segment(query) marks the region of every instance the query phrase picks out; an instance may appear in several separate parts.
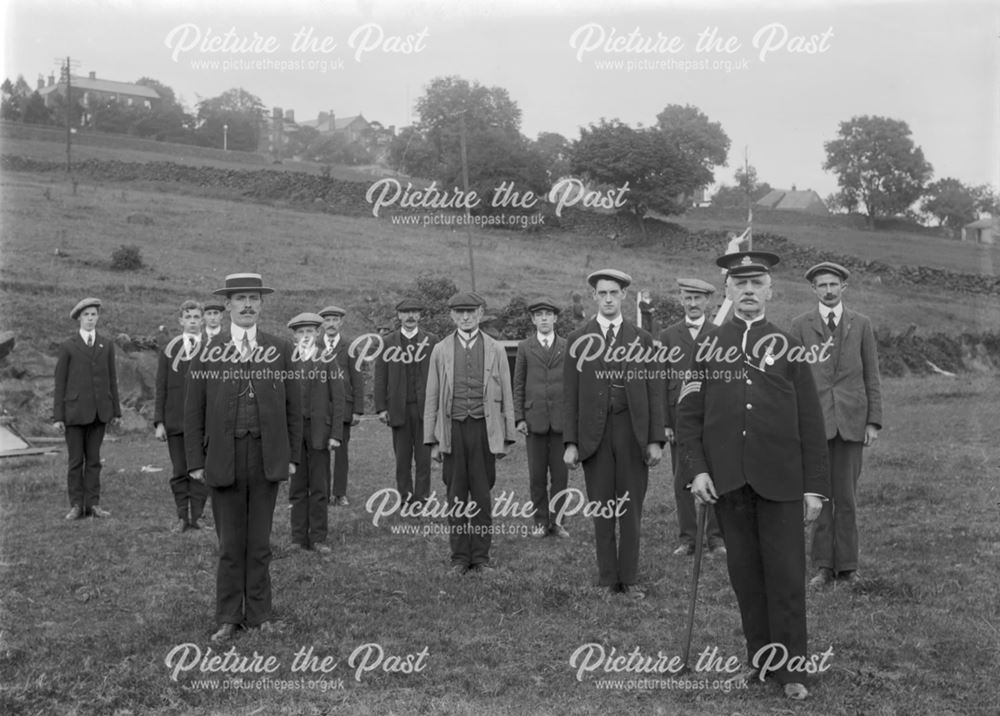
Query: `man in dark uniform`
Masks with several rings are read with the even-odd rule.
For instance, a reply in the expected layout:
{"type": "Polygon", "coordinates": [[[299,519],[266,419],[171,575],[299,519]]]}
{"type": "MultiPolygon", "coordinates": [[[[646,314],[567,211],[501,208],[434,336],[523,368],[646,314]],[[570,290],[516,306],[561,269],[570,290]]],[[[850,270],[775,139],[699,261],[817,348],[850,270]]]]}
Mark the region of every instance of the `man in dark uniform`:
{"type": "Polygon", "coordinates": [[[329,492],[332,505],[349,506],[347,491],[349,465],[349,444],[352,427],[358,425],[364,410],[364,376],[357,365],[357,361],[349,355],[350,340],[341,331],[341,323],[347,311],[333,304],[322,309],[319,314],[324,320],[323,361],[338,368],[344,383],[344,395],[345,405],[340,446],[333,451],[333,473],[329,492]]]}
{"type": "Polygon", "coordinates": [[[68,466],[67,479],[70,508],[64,519],[73,520],[88,515],[97,518],[109,518],[111,513],[100,506],[101,447],[108,422],[115,423],[121,416],[117,380],[114,345],[111,341],[95,332],[102,301],[97,298],[86,298],[76,303],[69,316],[80,325],[77,334],[60,346],[55,373],[53,423],[56,429],[64,433],[68,451],[68,466]]]}
{"type": "Polygon", "coordinates": [[[154,426],[156,439],[166,442],[173,470],[170,485],[175,502],[177,518],[173,531],[179,533],[191,529],[200,529],[199,520],[203,514],[208,495],[208,489],[203,482],[191,479],[187,466],[184,439],[184,404],[188,372],[192,359],[200,352],[202,345],[202,306],[195,301],[189,300],[181,304],[179,319],[182,333],[169,342],[160,353],[157,369],[154,415],[154,426]]]}
{"type": "Polygon", "coordinates": [[[632,278],[617,269],[603,269],[587,276],[599,313],[567,338],[568,347],[564,367],[565,418],[564,423],[564,462],[572,469],[583,463],[588,500],[615,509],[614,517],[594,516],[595,538],[600,587],[640,600],[646,595],[637,587],[641,513],[648,482],[648,469],[659,463],[665,443],[663,389],[657,371],[660,366],[636,356],[630,359],[629,352],[652,353],[654,340],[648,332],[624,321],[621,308],[632,278]],[[616,524],[620,534],[616,541],[616,524]]]}
{"type": "Polygon", "coordinates": [[[458,293],[447,301],[457,329],[433,347],[428,373],[424,417],[424,442],[430,446],[432,459],[443,463],[442,476],[448,494],[451,559],[451,573],[458,575],[491,568],[489,551],[492,543],[492,504],[490,492],[496,480],[495,463],[515,440],[515,431],[509,366],[504,348],[478,328],[483,315],[483,301],[476,293],[458,293]]]}
{"type": "Polygon", "coordinates": [[[230,330],[219,335],[193,360],[189,373],[185,405],[184,433],[187,461],[192,479],[203,480],[210,487],[220,544],[216,583],[216,632],[211,636],[214,642],[228,641],[240,625],[249,628],[267,627],[273,618],[269,565],[271,559],[270,536],[279,483],[295,472],[302,446],[300,392],[293,378],[292,348],[287,341],[257,330],[263,296],[274,291],[264,286],[259,273],[230,274],[215,294],[224,296],[231,321],[230,330]]]}
{"type": "MultiPolygon", "coordinates": [[[[729,578],[738,599],[750,665],[759,667],[763,648],[774,643],[782,645],[791,657],[805,657],[807,644],[805,601],[805,556],[803,513],[807,522],[817,518],[829,487],[823,419],[812,374],[798,343],[765,319],[765,304],[771,297],[771,268],[779,258],[767,252],[749,251],[722,256],[717,263],[727,270],[726,291],[734,306],[734,317],[701,338],[692,365],[692,379],[684,384],[679,399],[677,437],[685,467],[693,477],[691,490],[697,500],[713,505],[727,546],[729,578]]],[[[790,699],[801,700],[808,696],[803,673],[788,670],[787,663],[772,673],[790,699]]]]}
{"type": "Polygon", "coordinates": [[[291,503],[291,541],[296,548],[328,554],[332,551],[327,543],[328,529],[328,486],[330,478],[330,452],[340,445],[345,405],[343,382],[338,375],[339,368],[329,362],[320,361],[321,352],[317,344],[324,321],[317,313],[300,313],[286,324],[295,334],[295,348],[293,358],[296,384],[301,396],[302,440],[300,463],[289,481],[289,499],[291,503]]]}
{"type": "Polygon", "coordinates": [[[550,534],[565,538],[570,534],[557,518],[565,500],[561,499],[551,504],[550,499],[567,488],[568,472],[563,459],[563,422],[564,418],[563,375],[566,340],[555,333],[555,326],[560,310],[550,298],[540,298],[527,307],[537,332],[520,342],[518,346],[513,381],[514,408],[516,429],[526,436],[530,496],[535,510],[532,536],[541,537],[550,534]]]}
{"type": "Polygon", "coordinates": [[[383,349],[375,360],[374,381],[374,401],[379,420],[391,428],[395,463],[396,487],[405,503],[425,501],[429,496],[431,464],[430,447],[424,444],[423,418],[427,378],[431,351],[438,340],[435,335],[419,328],[419,320],[424,307],[419,301],[408,297],[395,305],[401,328],[383,337],[383,349]]]}
{"type": "Polygon", "coordinates": [[[856,490],[862,467],[863,449],[875,445],[882,425],[882,405],[877,347],[871,320],[866,316],[845,307],[841,298],[850,273],[844,266],[830,262],[823,262],[810,268],[804,277],[811,283],[819,301],[818,307],[794,318],[790,333],[809,348],[831,341],[830,360],[815,363],[811,366],[823,410],[831,474],[831,499],[825,503],[816,524],[811,557],[817,572],[809,584],[820,588],[836,579],[854,583],[858,575],[859,543],[856,516],[857,505],[856,490]]]}
{"type": "MultiPolygon", "coordinates": [[[[694,500],[687,488],[691,477],[679,462],[680,452],[676,445],[677,402],[683,382],[683,375],[689,366],[694,355],[697,339],[704,333],[707,323],[707,314],[711,299],[716,289],[711,283],[695,278],[679,278],[680,300],[685,313],[684,319],[665,328],[659,335],[659,339],[671,361],[666,365],[666,439],[671,447],[672,469],[674,480],[674,493],[678,520],[680,544],[672,552],[676,555],[693,555],[695,550],[696,514],[694,500]]],[[[713,509],[708,507],[706,528],[709,550],[714,553],[724,555],[726,551],[713,509]]]]}

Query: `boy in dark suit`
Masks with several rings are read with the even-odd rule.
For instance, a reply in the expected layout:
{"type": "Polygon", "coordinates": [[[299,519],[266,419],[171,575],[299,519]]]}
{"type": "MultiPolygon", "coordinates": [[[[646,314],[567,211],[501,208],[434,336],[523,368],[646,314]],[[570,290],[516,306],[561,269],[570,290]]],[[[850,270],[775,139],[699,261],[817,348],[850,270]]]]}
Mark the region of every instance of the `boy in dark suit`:
{"type": "Polygon", "coordinates": [[[391,427],[396,466],[396,487],[405,503],[425,501],[430,494],[430,447],[423,443],[423,417],[428,370],[431,352],[438,340],[435,335],[419,328],[419,319],[424,306],[414,299],[404,299],[395,306],[401,329],[384,336],[383,349],[375,361],[374,398],[376,411],[380,421],[391,427]],[[415,479],[411,466],[415,464],[415,479]]]}
{"type": "Polygon", "coordinates": [[[71,310],[70,318],[79,322],[79,332],[60,346],[55,373],[53,423],[56,429],[65,434],[68,451],[68,469],[67,478],[70,508],[65,518],[70,521],[88,515],[97,518],[111,517],[109,512],[100,506],[100,479],[101,465],[100,450],[107,424],[121,417],[113,342],[96,333],[101,303],[99,298],[84,298],[71,310]]]}
{"type": "MultiPolygon", "coordinates": [[[[683,375],[688,368],[694,356],[698,339],[705,332],[709,303],[716,289],[712,284],[695,278],[678,278],[677,282],[680,289],[680,300],[685,313],[684,319],[665,328],[659,335],[659,340],[668,356],[672,354],[678,358],[666,364],[666,438],[671,448],[671,454],[680,543],[673,551],[673,555],[693,555],[695,550],[696,516],[694,500],[687,488],[691,477],[680,463],[675,436],[677,416],[677,403],[683,381],[683,375]]],[[[709,551],[725,555],[725,548],[713,509],[708,507],[706,528],[709,551]]]]}
{"type": "Polygon", "coordinates": [[[349,445],[351,428],[359,424],[361,417],[364,412],[364,377],[356,364],[356,359],[349,356],[350,340],[341,333],[340,326],[347,311],[337,306],[327,306],[318,313],[324,320],[323,361],[338,368],[344,382],[345,411],[343,418],[341,445],[334,452],[332,482],[329,491],[333,505],[348,506],[347,488],[349,467],[349,445]]]}
{"type": "Polygon", "coordinates": [[[527,306],[537,333],[523,340],[518,345],[513,381],[513,392],[516,429],[525,436],[529,476],[529,489],[535,513],[532,536],[541,537],[550,534],[565,538],[570,535],[558,518],[564,499],[551,504],[550,499],[567,488],[568,470],[562,459],[564,449],[563,440],[564,403],[563,396],[563,366],[567,340],[555,334],[554,329],[560,310],[551,299],[541,298],[527,306]]]}
{"type": "Polygon", "coordinates": [[[636,600],[646,596],[638,586],[639,547],[641,514],[648,481],[648,469],[659,463],[665,443],[662,382],[657,376],[658,364],[626,359],[630,345],[640,348],[640,352],[653,351],[653,338],[648,332],[624,321],[621,308],[632,278],[617,269],[603,269],[587,276],[599,313],[567,338],[568,349],[564,365],[565,404],[564,439],[564,461],[572,470],[583,463],[588,500],[616,510],[615,516],[594,516],[595,538],[600,586],[613,593],[623,593],[636,600]]]}
{"type": "Polygon", "coordinates": [[[322,317],[314,313],[301,313],[289,321],[288,326],[295,334],[294,365],[298,387],[301,392],[301,407],[303,420],[301,458],[299,465],[289,482],[289,497],[291,504],[291,536],[293,545],[301,549],[311,549],[322,554],[330,554],[331,548],[326,544],[328,529],[328,485],[330,477],[330,452],[339,446],[342,433],[344,406],[343,380],[338,377],[338,369],[334,364],[321,361],[317,342],[323,323],[322,317]]]}
{"type": "Polygon", "coordinates": [[[201,529],[198,521],[202,516],[209,492],[204,483],[189,478],[184,445],[184,398],[191,361],[201,349],[203,316],[201,305],[191,299],[181,304],[179,319],[182,333],[167,344],[159,355],[155,395],[154,424],[156,439],[166,442],[173,469],[170,485],[174,498],[178,518],[172,531],[179,533],[189,529],[201,529]]]}

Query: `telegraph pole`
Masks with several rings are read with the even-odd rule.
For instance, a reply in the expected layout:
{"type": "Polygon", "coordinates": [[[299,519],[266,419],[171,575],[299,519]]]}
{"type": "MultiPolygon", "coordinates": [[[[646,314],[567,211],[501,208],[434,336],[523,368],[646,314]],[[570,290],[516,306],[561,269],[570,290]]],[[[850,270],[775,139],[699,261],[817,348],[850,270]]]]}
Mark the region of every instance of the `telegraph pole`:
{"type": "Polygon", "coordinates": [[[56,58],[56,62],[60,63],[61,71],[61,77],[65,79],[66,85],[65,110],[66,146],[66,168],[67,174],[71,173],[72,166],[71,157],[72,128],[71,107],[71,74],[72,62],[70,56],[66,56],[64,63],[61,58],[56,58]]]}
{"type": "Polygon", "coordinates": [[[471,214],[468,201],[469,193],[468,165],[466,143],[466,134],[465,111],[463,109],[459,115],[460,121],[460,144],[462,168],[463,188],[465,195],[465,205],[466,227],[471,285],[471,292],[476,293],[476,287],[473,248],[472,243],[471,220],[471,214]]]}

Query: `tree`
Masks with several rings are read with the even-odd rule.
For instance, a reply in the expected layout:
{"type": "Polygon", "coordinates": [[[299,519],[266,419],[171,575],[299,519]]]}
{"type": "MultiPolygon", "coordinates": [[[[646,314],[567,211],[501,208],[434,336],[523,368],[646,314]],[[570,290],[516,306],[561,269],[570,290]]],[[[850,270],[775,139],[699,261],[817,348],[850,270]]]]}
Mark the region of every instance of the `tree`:
{"type": "Polygon", "coordinates": [[[389,145],[388,154],[389,165],[399,171],[414,176],[429,177],[433,176],[436,165],[436,154],[434,149],[426,138],[416,127],[410,126],[400,130],[389,145]]]}
{"type": "Polygon", "coordinates": [[[570,162],[572,146],[569,140],[561,134],[550,132],[541,132],[533,143],[532,148],[539,156],[551,181],[567,175],[570,171],[570,162]]]}
{"type": "Polygon", "coordinates": [[[621,187],[628,181],[627,207],[634,215],[643,231],[642,217],[651,209],[666,214],[678,214],[684,212],[691,194],[714,180],[713,165],[724,164],[730,141],[718,124],[710,122],[696,107],[671,105],[658,114],[656,127],[634,129],[616,119],[609,121],[602,119],[599,124],[581,130],[581,135],[573,147],[572,171],[588,176],[594,182],[621,187]]]}
{"type": "Polygon", "coordinates": [[[197,106],[197,117],[199,124],[196,133],[202,146],[211,146],[221,148],[223,144],[224,132],[228,135],[228,148],[233,150],[248,151],[256,151],[259,145],[261,126],[264,114],[264,105],[259,98],[241,88],[233,88],[216,97],[200,101],[197,106]],[[228,130],[224,130],[224,125],[228,125],[228,130]]]}
{"type": "Polygon", "coordinates": [[[903,121],[877,116],[860,116],[841,123],[838,138],[825,143],[827,158],[823,168],[838,174],[838,182],[847,203],[856,207],[863,203],[866,210],[869,228],[874,228],[876,218],[890,216],[902,212],[920,197],[924,186],[932,174],[932,167],[924,158],[922,150],[914,145],[908,125],[903,121]]]}
{"type": "Polygon", "coordinates": [[[964,225],[974,221],[977,217],[977,189],[968,187],[955,178],[947,177],[934,182],[927,187],[921,209],[937,218],[941,226],[947,227],[954,232],[959,232],[964,225]]]}
{"type": "Polygon", "coordinates": [[[734,178],[736,182],[735,186],[721,185],[712,198],[712,205],[721,208],[747,208],[748,202],[752,204],[772,191],[772,187],[766,182],[758,182],[756,168],[750,165],[747,170],[743,167],[737,168],[734,178]]]}
{"type": "Polygon", "coordinates": [[[151,137],[160,141],[184,142],[191,141],[195,119],[184,109],[171,88],[152,78],[142,77],[135,83],[153,89],[159,96],[159,101],[152,103],[152,107],[139,113],[131,131],[141,137],[151,137]]]}

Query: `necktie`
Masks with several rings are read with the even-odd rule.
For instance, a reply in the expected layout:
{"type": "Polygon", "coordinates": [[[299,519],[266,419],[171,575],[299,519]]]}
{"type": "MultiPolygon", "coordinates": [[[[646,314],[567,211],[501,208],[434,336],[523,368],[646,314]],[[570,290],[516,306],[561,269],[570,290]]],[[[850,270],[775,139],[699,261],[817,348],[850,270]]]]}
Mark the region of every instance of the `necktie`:
{"type": "Polygon", "coordinates": [[[610,323],[606,332],[605,337],[606,347],[611,347],[614,343],[615,336],[614,325],[610,323]]]}
{"type": "Polygon", "coordinates": [[[829,311],[827,319],[827,326],[831,332],[835,332],[836,328],[835,315],[835,311],[829,311]]]}
{"type": "Polygon", "coordinates": [[[93,336],[88,334],[86,343],[88,347],[93,347],[93,345],[94,341],[93,336]]]}
{"type": "Polygon", "coordinates": [[[244,335],[241,346],[241,360],[246,361],[250,358],[251,348],[248,336],[245,332],[244,335]]]}
{"type": "Polygon", "coordinates": [[[548,350],[550,346],[549,341],[547,338],[543,338],[542,341],[543,348],[547,351],[548,350]]]}

